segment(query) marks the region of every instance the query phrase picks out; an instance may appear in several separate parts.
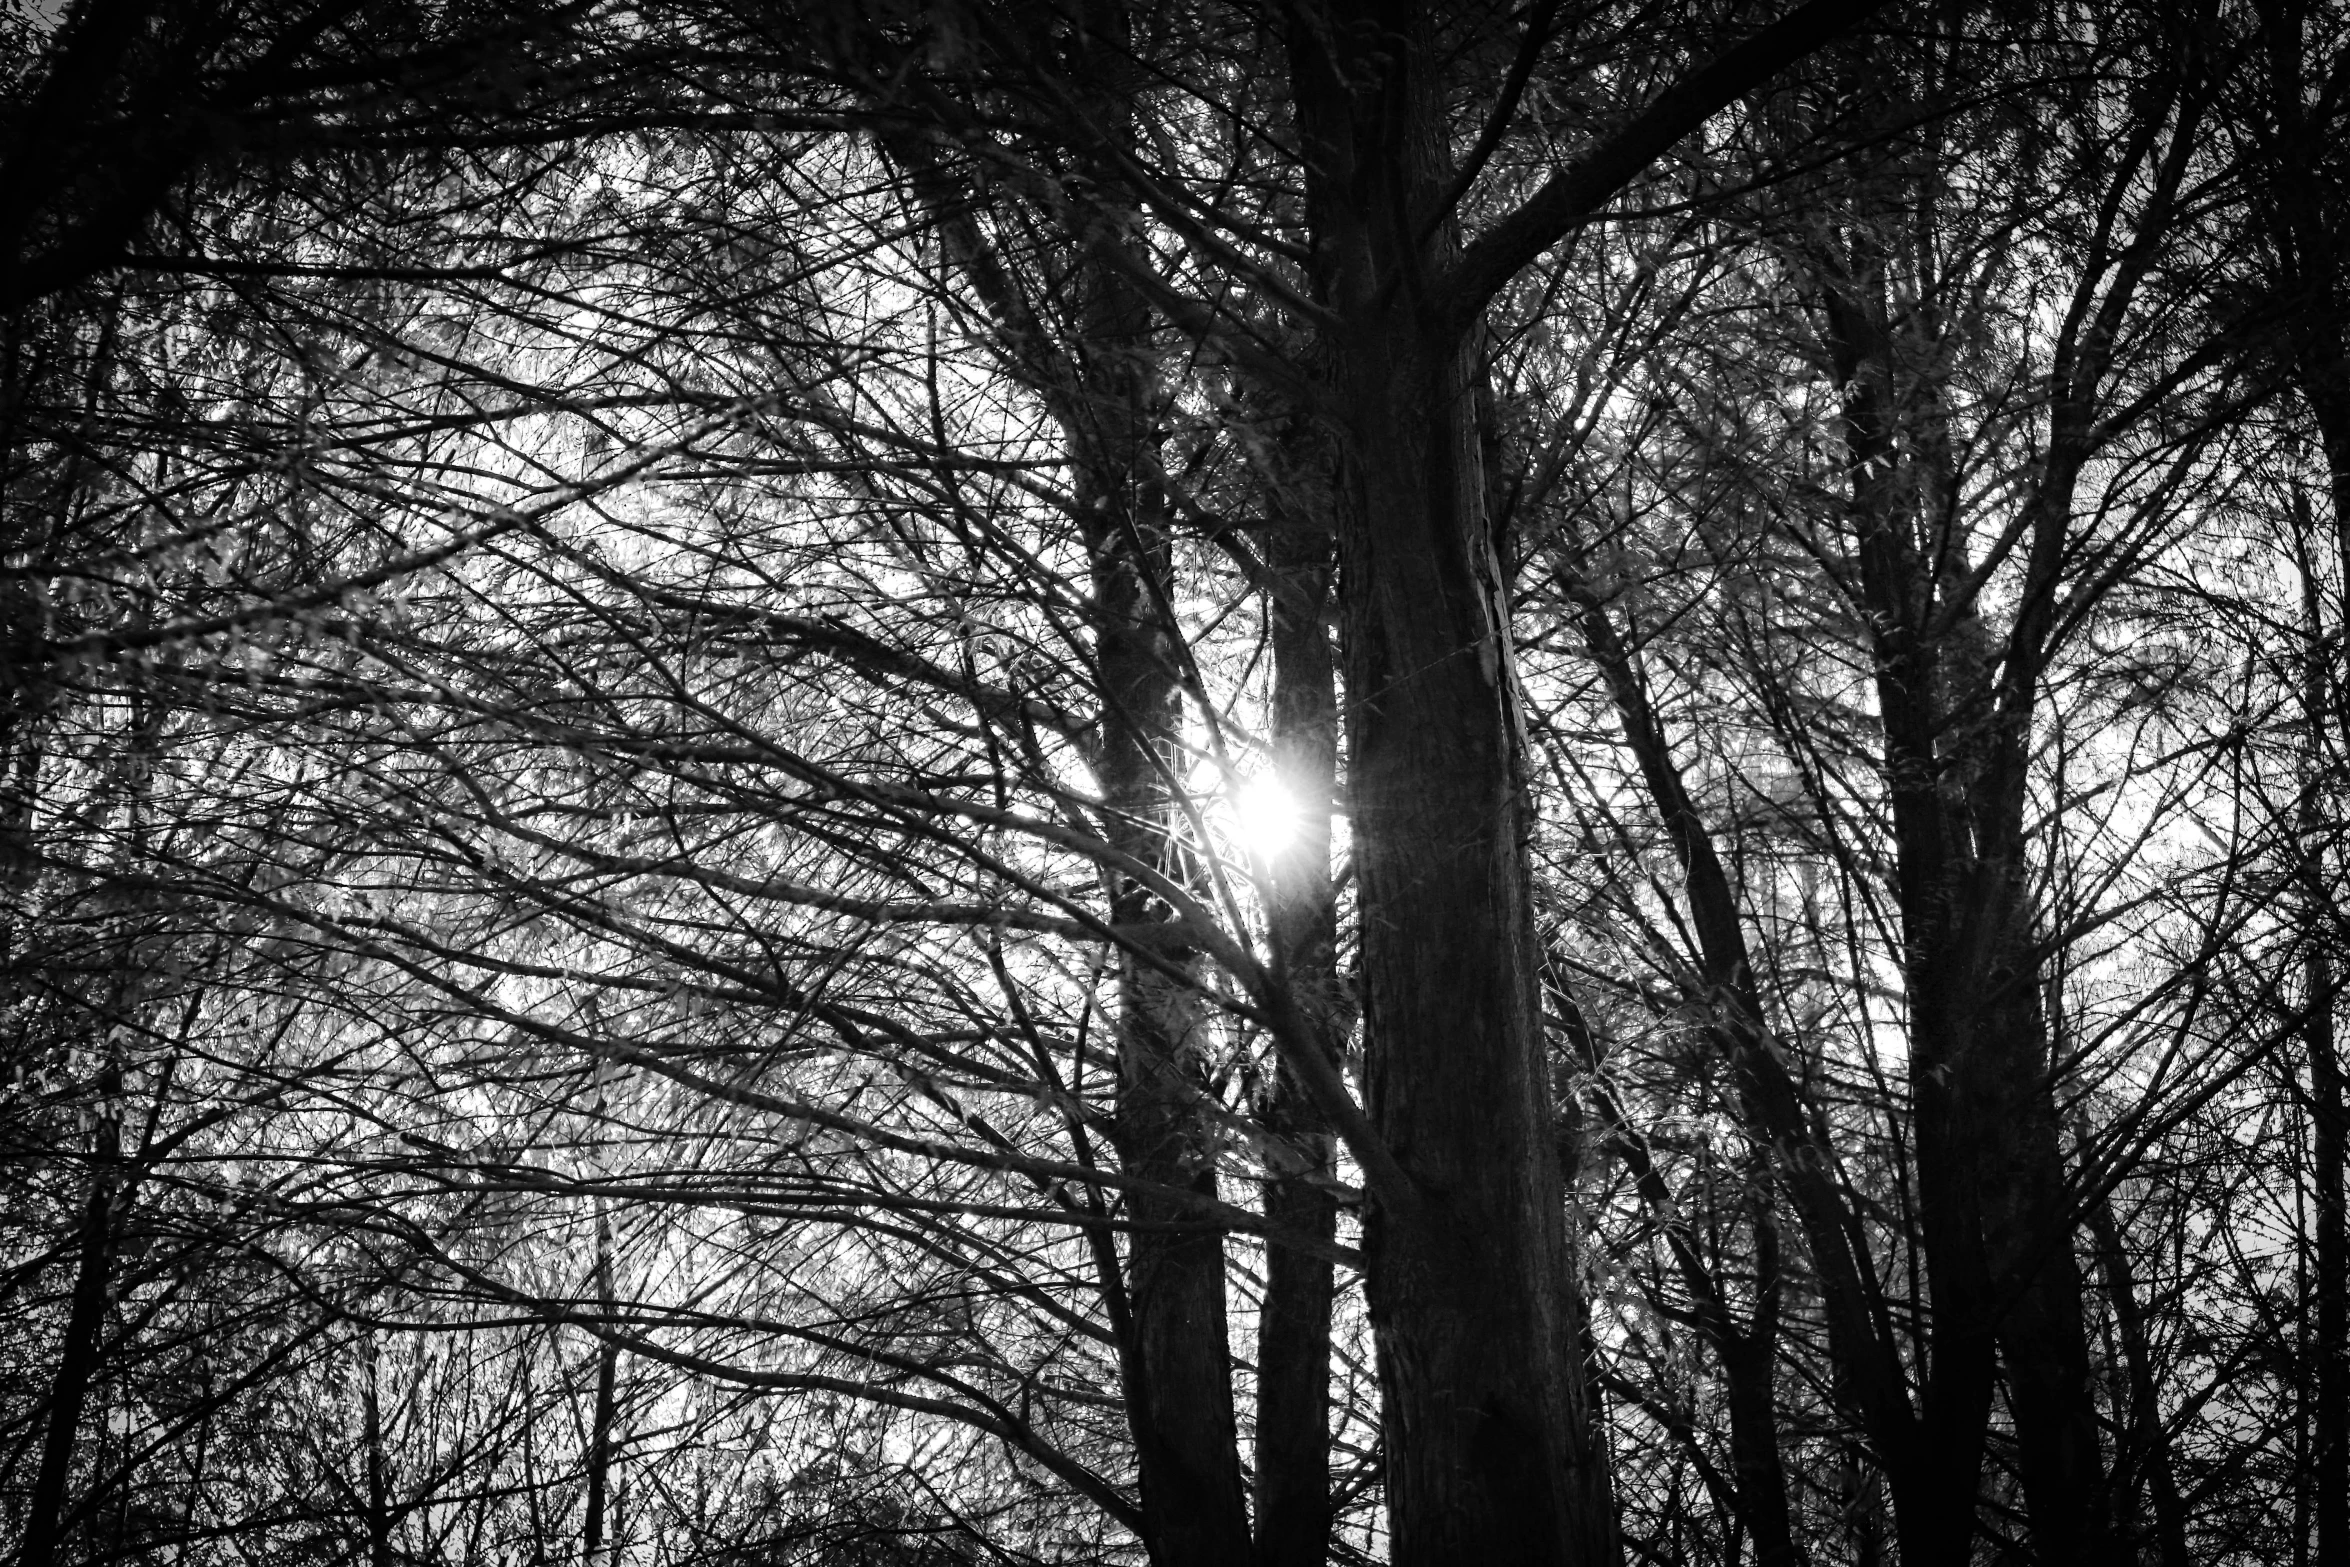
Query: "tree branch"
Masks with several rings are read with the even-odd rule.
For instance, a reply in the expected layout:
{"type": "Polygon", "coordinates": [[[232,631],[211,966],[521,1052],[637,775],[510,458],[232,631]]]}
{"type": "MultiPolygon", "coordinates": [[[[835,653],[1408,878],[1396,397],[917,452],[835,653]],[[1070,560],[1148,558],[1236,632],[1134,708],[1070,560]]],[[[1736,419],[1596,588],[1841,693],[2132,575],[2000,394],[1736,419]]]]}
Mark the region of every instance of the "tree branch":
{"type": "Polygon", "coordinates": [[[1649,165],[1726,106],[1847,31],[1883,5],[1886,0],[1809,0],[1804,4],[1666,90],[1624,128],[1577,163],[1554,174],[1535,195],[1471,244],[1439,288],[1457,325],[1465,326],[1521,269],[1579,225],[1649,165]]]}

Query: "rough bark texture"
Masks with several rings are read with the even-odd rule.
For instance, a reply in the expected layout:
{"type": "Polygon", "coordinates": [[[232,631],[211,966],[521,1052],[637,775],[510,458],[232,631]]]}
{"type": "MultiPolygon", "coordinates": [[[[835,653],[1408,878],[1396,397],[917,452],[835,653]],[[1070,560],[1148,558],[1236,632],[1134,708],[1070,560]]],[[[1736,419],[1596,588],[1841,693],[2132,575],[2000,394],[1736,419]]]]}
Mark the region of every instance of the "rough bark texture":
{"type": "MultiPolygon", "coordinates": [[[[1313,518],[1284,515],[1278,520],[1265,552],[1275,578],[1268,608],[1274,661],[1273,744],[1275,773],[1296,811],[1294,838],[1272,855],[1268,917],[1275,974],[1319,1033],[1316,1043],[1335,1062],[1348,1025],[1337,972],[1337,896],[1330,869],[1331,811],[1336,785],[1338,715],[1334,660],[1323,618],[1331,587],[1331,539],[1313,518]]],[[[1319,1567],[1327,1560],[1333,1516],[1329,1479],[1331,1322],[1334,1275],[1329,1258],[1275,1242],[1268,1248],[1266,1289],[1260,1324],[1255,1490],[1256,1560],[1260,1567],[1319,1567]]],[[[1336,1239],[1335,1138],[1295,1074],[1284,1065],[1277,1072],[1264,1119],[1295,1162],[1268,1179],[1263,1207],[1279,1230],[1326,1242],[1336,1239]]]]}
{"type": "Polygon", "coordinates": [[[1439,207],[1449,185],[1433,38],[1414,9],[1369,7],[1292,28],[1293,83],[1305,147],[1317,288],[1338,321],[1326,330],[1329,405],[1344,442],[1339,506],[1349,782],[1361,914],[1369,1110],[1378,1135],[1409,1178],[1410,1190],[1374,1191],[1366,1209],[1366,1286],[1382,1381],[1387,1498],[1394,1562],[1595,1563],[1616,1555],[1604,1470],[1583,1381],[1541,1027],[1526,847],[1528,824],[1503,582],[1487,533],[1475,413],[1476,369],[1451,303],[1429,293],[1455,242],[1439,207]]]}

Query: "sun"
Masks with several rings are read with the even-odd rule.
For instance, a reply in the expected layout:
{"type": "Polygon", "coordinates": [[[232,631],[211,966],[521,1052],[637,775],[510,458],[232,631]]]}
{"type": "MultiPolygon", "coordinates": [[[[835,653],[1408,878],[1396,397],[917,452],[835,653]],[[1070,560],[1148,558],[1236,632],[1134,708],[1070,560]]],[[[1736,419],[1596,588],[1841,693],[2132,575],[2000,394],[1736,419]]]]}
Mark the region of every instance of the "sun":
{"type": "Polygon", "coordinates": [[[1299,835],[1299,809],[1294,796],[1275,778],[1268,773],[1244,782],[1233,793],[1231,799],[1235,838],[1253,857],[1266,861],[1273,860],[1291,847],[1299,835]]]}

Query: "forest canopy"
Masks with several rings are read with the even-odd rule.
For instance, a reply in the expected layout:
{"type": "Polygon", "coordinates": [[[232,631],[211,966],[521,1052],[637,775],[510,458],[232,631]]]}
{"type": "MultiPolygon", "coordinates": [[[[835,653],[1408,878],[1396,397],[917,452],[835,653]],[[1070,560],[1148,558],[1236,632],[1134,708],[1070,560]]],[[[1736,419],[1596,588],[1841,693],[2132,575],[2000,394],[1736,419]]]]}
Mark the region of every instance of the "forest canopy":
{"type": "Polygon", "coordinates": [[[2340,1017],[2350,938],[2350,6],[2298,0],[1340,3],[1336,0],[13,0],[0,14],[0,1553],[18,1564],[699,1567],[2220,1564],[2350,1562],[2350,1258],[2340,1017]]]}

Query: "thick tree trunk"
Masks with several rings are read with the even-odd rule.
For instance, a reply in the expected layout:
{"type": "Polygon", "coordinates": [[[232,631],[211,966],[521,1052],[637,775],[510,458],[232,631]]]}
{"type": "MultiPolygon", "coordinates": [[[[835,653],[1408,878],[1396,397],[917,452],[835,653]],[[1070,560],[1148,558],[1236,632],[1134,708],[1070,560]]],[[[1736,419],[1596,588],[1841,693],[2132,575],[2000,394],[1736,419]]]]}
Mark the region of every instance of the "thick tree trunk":
{"type": "Polygon", "coordinates": [[[1425,292],[1454,245],[1440,205],[1448,179],[1433,43],[1416,8],[1371,6],[1323,29],[1292,29],[1293,78],[1306,153],[1317,284],[1337,323],[1326,328],[1329,406],[1341,434],[1341,595],[1352,821],[1361,918],[1369,1109],[1376,1132],[1408,1178],[1409,1190],[1372,1190],[1365,1215],[1366,1287],[1382,1382],[1391,1559],[1397,1563],[1600,1563],[1616,1556],[1603,1459],[1583,1379],[1540,1016],[1526,840],[1529,824],[1504,586],[1487,531],[1475,412],[1476,373],[1462,326],[1425,292]]]}
{"type": "Polygon", "coordinates": [[[1969,1026],[1964,988],[1952,965],[1938,961],[1918,902],[1904,902],[1910,948],[1911,1074],[1920,1238],[1926,1256],[1932,1313],[1918,1447],[1909,1462],[1890,1469],[1902,1561],[1965,1562],[1971,1558],[1981,1471],[1985,1459],[1996,1372],[1996,1337],[2000,1304],[1984,1230],[1989,1169],[2009,1133],[1995,1119],[1999,1098],[1993,1065],[1969,1026]]]}
{"type": "Polygon", "coordinates": [[[1575,1320],[1535,981],[1536,954],[1525,852],[1526,814],[1498,568],[1483,533],[1466,354],[1391,320],[1361,323],[1341,354],[1342,400],[1350,415],[1352,503],[1346,542],[1350,782],[1362,916],[1370,1111],[1379,1135],[1417,1187],[1406,1201],[1375,1193],[1367,1218],[1368,1288],[1386,1407],[1388,1495],[1396,1561],[1593,1562],[1613,1557],[1603,1478],[1573,1341],[1575,1320]]]}
{"type": "MultiPolygon", "coordinates": [[[[1268,607],[1274,665],[1272,741],[1275,775],[1295,810],[1295,836],[1272,855],[1269,920],[1275,974],[1318,1033],[1314,1043],[1336,1062],[1347,1026],[1337,967],[1337,900],[1330,867],[1332,806],[1335,795],[1338,721],[1334,663],[1323,615],[1330,593],[1331,539],[1309,519],[1284,516],[1266,546],[1267,563],[1275,578],[1268,607]]],[[[1330,1259],[1275,1241],[1268,1247],[1265,1297],[1260,1320],[1255,1490],[1257,1567],[1323,1567],[1334,1516],[1329,1481],[1331,1319],[1334,1279],[1330,1259]]],[[[1336,1239],[1335,1139],[1302,1083],[1286,1065],[1278,1067],[1264,1120],[1295,1162],[1270,1176],[1263,1201],[1267,1218],[1278,1230],[1327,1243],[1336,1239]]]]}

